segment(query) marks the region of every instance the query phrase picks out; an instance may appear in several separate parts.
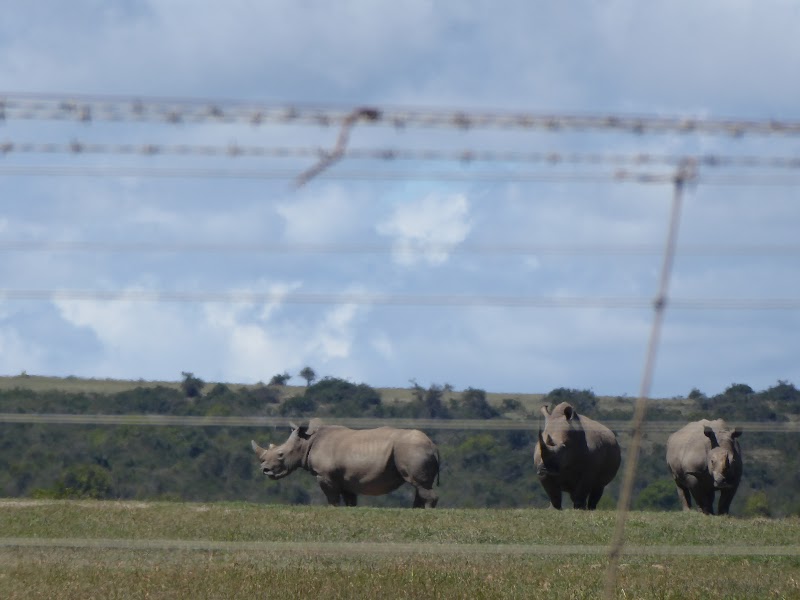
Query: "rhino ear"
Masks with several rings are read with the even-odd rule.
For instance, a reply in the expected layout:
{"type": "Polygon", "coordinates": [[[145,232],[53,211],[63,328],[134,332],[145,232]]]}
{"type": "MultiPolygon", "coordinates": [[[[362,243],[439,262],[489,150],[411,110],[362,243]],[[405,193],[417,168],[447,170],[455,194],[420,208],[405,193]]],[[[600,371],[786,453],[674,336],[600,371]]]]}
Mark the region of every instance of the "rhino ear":
{"type": "Polygon", "coordinates": [[[317,432],[318,430],[323,424],[322,420],[318,418],[314,418],[310,420],[306,429],[306,435],[310,436],[317,432]]]}
{"type": "Polygon", "coordinates": [[[714,448],[718,447],[718,441],[716,435],[711,427],[705,424],[704,429],[704,435],[709,438],[711,443],[711,447],[714,448]]]}
{"type": "Polygon", "coordinates": [[[545,418],[546,420],[550,415],[550,413],[548,411],[548,405],[545,405],[541,407],[540,411],[541,413],[545,418]]]}
{"type": "Polygon", "coordinates": [[[567,405],[566,407],[565,405],[564,412],[565,417],[569,422],[575,415],[575,413],[574,409],[571,405],[567,405]]]}
{"type": "Polygon", "coordinates": [[[290,421],[289,424],[289,425],[293,432],[294,431],[300,428],[299,427],[299,426],[295,424],[296,423],[290,421]]]}

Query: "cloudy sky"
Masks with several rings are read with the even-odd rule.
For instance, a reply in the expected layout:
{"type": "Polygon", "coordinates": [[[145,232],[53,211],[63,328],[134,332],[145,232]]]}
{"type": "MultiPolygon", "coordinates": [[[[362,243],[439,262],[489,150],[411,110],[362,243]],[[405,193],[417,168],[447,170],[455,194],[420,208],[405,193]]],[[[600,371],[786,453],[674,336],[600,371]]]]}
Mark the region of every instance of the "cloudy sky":
{"type": "MultiPolygon", "coordinates": [[[[407,150],[412,159],[387,161],[349,156],[299,188],[275,171],[300,174],[317,162],[313,157],[224,156],[226,147],[309,149],[334,147],[339,126],[183,120],[178,123],[133,120],[132,101],[190,106],[320,107],[334,112],[358,107],[465,114],[636,115],[714,119],[800,121],[800,5],[788,0],[504,2],[454,0],[391,2],[121,1],[0,1],[0,93],[9,102],[0,133],[5,152],[0,161],[0,373],[175,380],[188,370],[209,381],[254,382],[310,365],[318,373],[383,387],[440,384],[498,392],[546,392],[557,387],[589,388],[604,396],[638,393],[673,190],[669,183],[616,182],[614,156],[693,156],[787,158],[800,157],[800,136],[690,133],[406,127],[359,123],[350,131],[349,151],[407,150]],[[11,103],[37,97],[89,103],[104,98],[122,108],[122,121],[22,118],[11,103]],[[594,163],[509,161],[509,152],[603,157],[594,163]],[[124,145],[191,149],[145,156],[112,150],[124,145]],[[466,150],[495,159],[465,163],[448,158],[466,150]],[[77,142],[100,148],[77,155],[54,150],[77,142]],[[199,148],[223,149],[223,156],[202,156],[199,148]]],[[[670,294],[677,303],[667,311],[652,392],[659,398],[685,394],[695,387],[711,395],[739,382],[761,390],[783,379],[800,385],[800,270],[798,170],[747,167],[739,162],[730,167],[701,166],[697,183],[687,188],[670,294]],[[703,308],[680,308],[677,300],[706,301],[703,308]],[[784,308],[765,308],[780,299],[784,308]]],[[[647,175],[671,175],[673,166],[650,163],[623,167],[647,175]]]]}

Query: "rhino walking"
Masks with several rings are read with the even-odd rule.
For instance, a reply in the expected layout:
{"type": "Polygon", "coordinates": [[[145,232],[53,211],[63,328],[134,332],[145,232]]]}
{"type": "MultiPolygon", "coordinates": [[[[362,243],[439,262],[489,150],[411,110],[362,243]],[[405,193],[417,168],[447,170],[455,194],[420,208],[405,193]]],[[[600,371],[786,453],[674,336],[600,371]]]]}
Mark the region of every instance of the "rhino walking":
{"type": "Polygon", "coordinates": [[[274,480],[285,477],[298,468],[303,468],[315,476],[330,505],[337,506],[342,498],[346,506],[356,506],[358,494],[381,495],[389,493],[407,482],[416,488],[413,508],[434,508],[439,500],[433,489],[434,482],[438,483],[440,459],[437,447],[422,431],[386,427],[364,430],[354,430],[342,426],[326,425],[316,417],[303,427],[291,424],[292,430],[287,440],[279,446],[271,444],[266,449],[251,441],[252,447],[259,459],[263,473],[274,480]]]}
{"type": "Polygon", "coordinates": [[[544,431],[540,430],[534,452],[534,462],[538,476],[554,508],[562,509],[562,492],[568,492],[575,508],[594,510],[603,494],[605,486],[615,477],[621,462],[620,448],[613,432],[603,425],[587,417],[579,415],[569,403],[564,402],[556,406],[549,414],[547,407],[542,407],[541,411],[545,419],[544,431]]]}
{"type": "Polygon", "coordinates": [[[740,448],[737,439],[742,433],[738,428],[730,429],[722,418],[712,421],[704,420],[692,422],[670,435],[667,443],[666,460],[671,474],[676,484],[680,501],[684,510],[690,510],[692,505],[692,497],[704,514],[714,514],[715,491],[719,490],[718,514],[727,514],[741,479],[743,465],[740,448]]]}

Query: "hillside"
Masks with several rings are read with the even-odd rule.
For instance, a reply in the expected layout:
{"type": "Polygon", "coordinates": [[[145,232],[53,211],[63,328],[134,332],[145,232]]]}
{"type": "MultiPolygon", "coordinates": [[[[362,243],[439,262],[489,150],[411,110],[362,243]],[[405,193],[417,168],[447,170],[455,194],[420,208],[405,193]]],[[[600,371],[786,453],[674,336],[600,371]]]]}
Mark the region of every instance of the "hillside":
{"type": "MultiPolygon", "coordinates": [[[[0,454],[0,494],[9,497],[67,498],[74,497],[208,501],[236,500],[320,505],[324,500],[313,479],[303,472],[274,483],[260,475],[249,441],[281,443],[288,433],[284,423],[316,416],[347,423],[417,422],[439,445],[443,460],[440,495],[442,507],[545,507],[548,502],[533,472],[532,456],[540,405],[568,400],[582,413],[612,425],[625,451],[633,399],[597,397],[590,391],[561,388],[542,394],[493,394],[474,389],[456,391],[440,385],[381,390],[329,377],[307,386],[205,384],[188,394],[183,382],[153,382],[43,378],[26,375],[0,378],[0,413],[5,414],[0,454]],[[99,415],[162,415],[172,420],[156,425],[117,420],[114,425],[95,418],[99,415]],[[265,419],[270,426],[248,426],[247,417],[265,419]],[[68,414],[68,418],[40,420],[41,414],[68,414]],[[196,416],[215,420],[198,423],[196,416]]],[[[670,429],[697,418],[723,416],[733,425],[743,426],[744,478],[731,510],[736,515],[800,515],[800,481],[785,474],[798,472],[800,392],[790,383],[782,382],[759,393],[740,383],[712,397],[694,391],[689,398],[652,401],[648,414],[649,424],[635,484],[634,507],[676,510],[676,494],[664,464],[664,446],[670,429]]],[[[402,488],[389,496],[362,500],[368,506],[409,506],[409,490],[402,488]]],[[[615,506],[619,475],[600,502],[603,507],[615,506]]]]}

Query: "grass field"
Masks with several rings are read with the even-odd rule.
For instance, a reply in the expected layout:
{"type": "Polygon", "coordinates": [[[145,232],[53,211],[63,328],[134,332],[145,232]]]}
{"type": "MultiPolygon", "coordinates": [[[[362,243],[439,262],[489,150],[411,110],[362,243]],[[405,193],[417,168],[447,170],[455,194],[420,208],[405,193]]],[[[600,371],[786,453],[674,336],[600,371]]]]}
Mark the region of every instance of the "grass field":
{"type": "MultiPolygon", "coordinates": [[[[455,510],[414,511],[407,509],[300,507],[230,503],[214,504],[129,502],[0,500],[0,598],[432,598],[598,598],[602,593],[606,562],[605,551],[615,523],[615,513],[541,510],[455,510]]],[[[630,514],[617,594],[617,598],[800,598],[800,518],[773,520],[706,517],[698,513],[639,513],[630,514]]]]}

